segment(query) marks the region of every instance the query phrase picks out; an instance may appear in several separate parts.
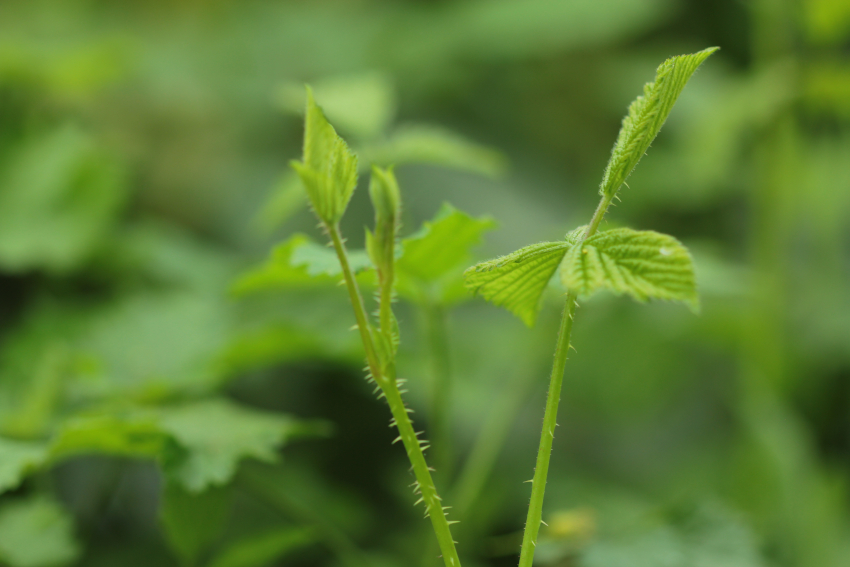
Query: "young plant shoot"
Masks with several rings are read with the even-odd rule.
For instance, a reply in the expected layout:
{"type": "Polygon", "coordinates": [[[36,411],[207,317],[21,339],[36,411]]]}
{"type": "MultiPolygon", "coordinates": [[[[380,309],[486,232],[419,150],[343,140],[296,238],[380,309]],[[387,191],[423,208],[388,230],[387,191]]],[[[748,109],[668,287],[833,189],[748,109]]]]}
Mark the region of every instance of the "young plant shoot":
{"type": "Polygon", "coordinates": [[[619,295],[626,294],[641,302],[657,299],[685,302],[696,312],[699,306],[692,259],[687,249],[674,237],[651,231],[640,231],[624,228],[600,231],[599,226],[613,199],[660,130],[682,90],[699,65],[718,48],[710,48],[697,53],[669,58],[658,67],[655,81],[644,86],[644,94],[633,101],[623,122],[600,186],[600,202],[589,223],[568,233],[563,241],[533,244],[505,256],[473,266],[465,272],[465,283],[468,289],[496,305],[504,307],[519,317],[529,326],[533,325],[540,308],[540,298],[556,270],[567,291],[556,347],[527,517],[519,562],[520,567],[531,567],[541,521],[544,494],[563,378],[577,298],[588,296],[603,288],[619,295]]]}
{"type": "Polygon", "coordinates": [[[366,355],[370,381],[374,381],[381,396],[386,399],[392,414],[391,424],[397,428],[416,478],[415,492],[421,495],[418,502],[424,503],[426,516],[430,518],[446,567],[461,567],[450,531],[450,526],[423,453],[428,443],[417,436],[402,396],[401,381],[396,376],[395,360],[398,341],[398,330],[392,307],[394,293],[396,238],[400,220],[400,195],[392,169],[373,168],[369,191],[376,215],[375,233],[367,231],[366,244],[368,255],[378,274],[378,328],[371,323],[351,265],[339,225],[357,183],[357,158],[327,120],[308,89],[307,96],[303,161],[291,163],[300,177],[308,195],[311,206],[329,238],[338,258],[366,355]]]}

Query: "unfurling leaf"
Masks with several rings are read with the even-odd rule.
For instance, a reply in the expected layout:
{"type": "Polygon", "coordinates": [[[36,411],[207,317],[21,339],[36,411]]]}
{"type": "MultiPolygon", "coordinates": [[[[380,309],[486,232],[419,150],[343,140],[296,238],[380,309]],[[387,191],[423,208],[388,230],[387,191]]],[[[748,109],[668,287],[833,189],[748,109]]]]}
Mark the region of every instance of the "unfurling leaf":
{"type": "Polygon", "coordinates": [[[303,161],[291,164],[301,178],[313,208],[323,222],[330,225],[338,222],[343,215],[357,183],[357,157],[326,119],[320,107],[316,105],[311,91],[308,87],[304,138],[303,161]]]}
{"type": "Polygon", "coordinates": [[[714,47],[692,54],[673,57],[663,62],[657,69],[655,81],[644,86],[644,96],[639,96],[629,107],[628,115],[623,120],[621,129],[606,168],[600,188],[600,195],[611,197],[616,192],[632,171],[660,130],[682,90],[690,78],[702,62],[719,48],[714,47]]]}
{"type": "Polygon", "coordinates": [[[540,299],[546,287],[568,250],[576,245],[585,229],[581,227],[567,234],[565,241],[540,243],[525,247],[505,256],[478,264],[466,270],[464,276],[466,288],[495,305],[504,307],[519,317],[529,326],[534,325],[539,309],[540,299]]]}
{"type": "Polygon", "coordinates": [[[396,236],[400,225],[401,205],[400,191],[392,168],[382,169],[373,165],[369,189],[370,196],[375,212],[375,234],[370,233],[367,229],[366,240],[366,249],[372,261],[384,278],[391,272],[394,258],[396,236]]]}
{"type": "Polygon", "coordinates": [[[561,267],[560,276],[565,286],[582,295],[590,295],[599,289],[606,288],[617,294],[627,294],[642,302],[652,298],[686,302],[695,312],[699,305],[692,258],[686,248],[674,237],[651,231],[635,231],[626,227],[597,233],[568,252],[561,267]]]}

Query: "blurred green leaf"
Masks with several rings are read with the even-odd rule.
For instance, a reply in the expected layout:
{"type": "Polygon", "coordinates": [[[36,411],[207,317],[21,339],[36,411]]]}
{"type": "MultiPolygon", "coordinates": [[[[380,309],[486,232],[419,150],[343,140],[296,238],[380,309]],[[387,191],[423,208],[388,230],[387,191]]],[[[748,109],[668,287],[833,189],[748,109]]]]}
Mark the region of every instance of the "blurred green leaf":
{"type": "Polygon", "coordinates": [[[16,488],[28,473],[40,467],[47,457],[47,446],[42,443],[13,440],[0,437],[0,494],[8,490],[16,488]]]}
{"type": "Polygon", "coordinates": [[[231,316],[228,306],[219,297],[187,291],[131,294],[93,313],[89,324],[76,340],[78,351],[92,362],[78,371],[79,376],[74,385],[74,396],[95,399],[118,394],[131,395],[139,399],[158,399],[176,391],[199,393],[211,391],[222,377],[215,362],[231,333],[231,316]]]}
{"type": "Polygon", "coordinates": [[[474,218],[445,202],[431,221],[426,221],[418,231],[402,240],[401,247],[401,254],[397,262],[397,268],[400,274],[427,283],[434,282],[459,265],[468,260],[471,254],[471,248],[479,244],[484,233],[495,228],[496,224],[490,217],[474,218]]]}
{"type": "Polygon", "coordinates": [[[560,270],[561,282],[568,288],[584,296],[590,295],[599,289],[608,289],[618,295],[624,293],[642,302],[652,298],[686,302],[694,310],[698,309],[699,304],[692,258],[686,248],[674,237],[651,231],[636,231],[624,228],[598,232],[567,252],[560,270]]]}
{"type": "Polygon", "coordinates": [[[286,555],[290,552],[314,543],[317,539],[316,530],[308,527],[280,527],[258,534],[249,536],[231,544],[225,549],[211,562],[209,567],[262,567],[270,564],[286,555]]]}
{"type": "Polygon", "coordinates": [[[200,492],[210,487],[226,483],[236,471],[237,465],[242,459],[249,458],[270,462],[278,458],[277,449],[291,438],[306,434],[322,433],[322,429],[296,420],[286,415],[259,411],[236,405],[223,399],[214,399],[158,410],[157,415],[161,429],[173,437],[179,449],[165,460],[165,468],[168,475],[191,492],[200,492]]]}
{"type": "MultiPolygon", "coordinates": [[[[233,292],[238,295],[242,295],[259,291],[284,289],[304,286],[308,287],[322,284],[335,283],[340,279],[342,272],[337,256],[333,251],[312,241],[306,235],[296,234],[283,243],[275,247],[268,261],[262,266],[246,273],[234,283],[233,292]]],[[[349,260],[351,268],[355,273],[371,268],[372,264],[364,250],[349,251],[349,260]]]]}
{"type": "Polygon", "coordinates": [[[61,460],[70,456],[95,454],[141,458],[159,458],[163,453],[168,439],[154,419],[147,417],[121,416],[104,414],[76,416],[66,420],[60,425],[51,442],[50,453],[52,460],[61,460]]]}
{"type": "Polygon", "coordinates": [[[449,130],[435,126],[419,125],[406,125],[398,128],[384,141],[364,146],[360,152],[364,161],[384,166],[418,163],[428,164],[470,172],[490,177],[500,177],[507,169],[507,161],[504,155],[497,151],[475,143],[449,130]]]}
{"type": "Polygon", "coordinates": [[[196,565],[202,554],[214,546],[224,530],[230,508],[230,491],[225,488],[213,487],[199,493],[189,493],[181,485],[167,481],[162,496],[160,518],[169,544],[186,565],[196,565]]]}
{"type": "Polygon", "coordinates": [[[0,507],[0,560],[12,567],[56,567],[69,564],[76,560],[81,550],[74,538],[72,520],[59,504],[43,496],[37,496],[26,500],[11,501],[0,507]]]}
{"type": "Polygon", "coordinates": [[[122,168],[98,149],[92,139],[75,127],[68,126],[29,141],[7,157],[5,166],[0,173],[0,252],[0,267],[10,272],[24,272],[37,269],[60,273],[75,269],[90,257],[96,248],[102,245],[125,198],[122,168]]]}
{"type": "Polygon", "coordinates": [[[740,521],[723,508],[713,505],[702,505],[671,524],[644,523],[644,530],[633,530],[618,535],[612,534],[591,545],[583,555],[579,563],[580,567],[720,567],[761,567],[765,565],[751,531],[740,521]]]}
{"type": "MultiPolygon", "coordinates": [[[[370,139],[383,133],[394,118],[396,108],[395,91],[391,79],[386,75],[377,71],[354,75],[332,76],[313,82],[311,86],[318,100],[322,101],[322,107],[331,123],[341,130],[363,139],[370,139]]],[[[289,112],[302,114],[305,104],[304,84],[284,84],[279,91],[278,99],[282,107],[289,112]]]]}

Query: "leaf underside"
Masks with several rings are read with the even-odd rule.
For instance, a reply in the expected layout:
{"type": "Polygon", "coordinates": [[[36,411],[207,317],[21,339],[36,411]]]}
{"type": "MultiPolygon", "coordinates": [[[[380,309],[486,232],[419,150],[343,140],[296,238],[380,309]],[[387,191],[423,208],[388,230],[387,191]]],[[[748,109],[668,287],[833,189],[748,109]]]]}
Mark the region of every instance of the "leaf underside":
{"type": "Polygon", "coordinates": [[[673,57],[663,62],[657,69],[655,82],[645,84],[643,96],[639,96],[629,107],[628,115],[623,120],[621,129],[606,168],[600,188],[600,195],[612,197],[632,171],[660,130],[680,94],[690,78],[702,62],[719,48],[713,47],[696,53],[673,57]]]}
{"type": "Polygon", "coordinates": [[[568,250],[578,242],[586,227],[580,227],[567,235],[565,241],[533,244],[502,257],[478,264],[466,270],[464,278],[467,289],[497,306],[504,307],[516,315],[528,326],[534,325],[540,306],[540,299],[546,287],[568,250]]]}
{"type": "Polygon", "coordinates": [[[636,231],[625,227],[598,233],[567,252],[560,270],[560,276],[564,285],[582,295],[587,296],[600,289],[607,289],[617,294],[627,294],[642,302],[652,298],[685,302],[696,312],[699,306],[692,258],[686,248],[677,240],[671,236],[651,231],[636,231]]]}

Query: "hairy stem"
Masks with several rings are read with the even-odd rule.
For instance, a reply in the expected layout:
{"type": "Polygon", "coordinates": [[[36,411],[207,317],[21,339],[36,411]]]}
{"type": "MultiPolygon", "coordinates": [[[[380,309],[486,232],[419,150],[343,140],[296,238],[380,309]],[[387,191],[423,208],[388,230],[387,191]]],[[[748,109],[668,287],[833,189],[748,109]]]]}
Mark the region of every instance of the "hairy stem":
{"type": "Polygon", "coordinates": [[[348,260],[347,253],[337,225],[326,227],[340,262],[344,277],[366,353],[368,366],[373,378],[381,390],[390,408],[393,418],[393,423],[399,431],[399,439],[403,442],[416,479],[417,488],[426,507],[426,514],[430,519],[439,544],[446,567],[460,567],[460,561],[451,534],[450,527],[423,453],[423,448],[417,436],[401,395],[392,365],[385,369],[381,365],[374,346],[364,302],[348,260]]]}
{"type": "Polygon", "coordinates": [[[570,345],[570,339],[576,304],[576,293],[570,292],[567,297],[562,316],[555,353],[540,442],[532,485],[532,490],[520,556],[519,567],[531,567],[542,517],[542,512],[545,489],[556,423],[565,366],[570,345]]]}

